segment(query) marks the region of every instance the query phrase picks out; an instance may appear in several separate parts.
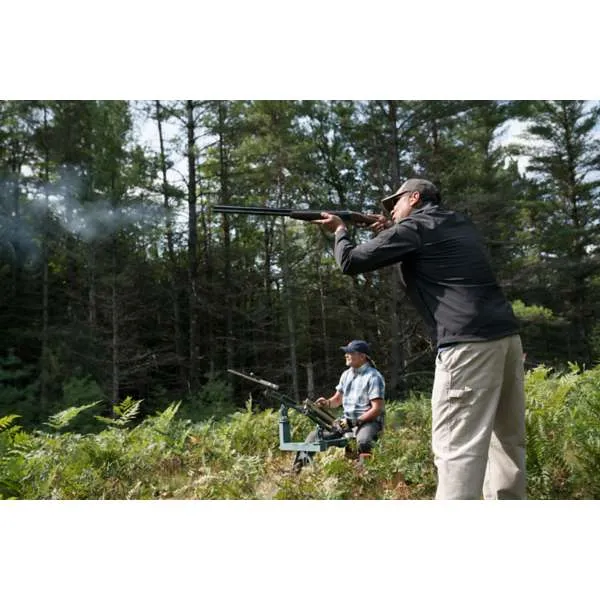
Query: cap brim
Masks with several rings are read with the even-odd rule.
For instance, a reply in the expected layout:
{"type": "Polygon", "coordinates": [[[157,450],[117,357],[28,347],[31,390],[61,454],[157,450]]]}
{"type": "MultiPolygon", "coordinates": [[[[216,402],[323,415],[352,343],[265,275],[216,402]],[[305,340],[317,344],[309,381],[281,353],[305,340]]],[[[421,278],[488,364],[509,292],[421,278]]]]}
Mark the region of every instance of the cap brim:
{"type": "Polygon", "coordinates": [[[391,213],[393,208],[397,201],[397,200],[400,196],[400,194],[395,194],[388,196],[381,200],[381,203],[386,210],[390,213],[391,213]]]}
{"type": "Polygon", "coordinates": [[[346,346],[341,346],[340,349],[346,353],[355,352],[357,352],[363,354],[369,358],[369,354],[358,350],[351,350],[346,346]]]}

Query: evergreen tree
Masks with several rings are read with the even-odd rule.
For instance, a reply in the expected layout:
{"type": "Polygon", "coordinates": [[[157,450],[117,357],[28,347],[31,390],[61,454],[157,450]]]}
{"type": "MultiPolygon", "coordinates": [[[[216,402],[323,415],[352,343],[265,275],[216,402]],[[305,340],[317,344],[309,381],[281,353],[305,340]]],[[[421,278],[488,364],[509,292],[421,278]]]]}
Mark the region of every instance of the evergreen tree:
{"type": "Polygon", "coordinates": [[[595,134],[599,123],[600,105],[581,101],[544,101],[536,104],[533,118],[527,129],[528,146],[520,148],[530,156],[527,171],[531,182],[525,197],[528,240],[536,259],[532,266],[541,272],[535,289],[531,289],[530,294],[537,302],[566,317],[573,324],[566,341],[568,360],[579,360],[589,365],[596,351],[592,347],[591,340],[597,308],[598,296],[594,280],[598,275],[600,266],[597,243],[599,230],[600,142],[595,134]]]}

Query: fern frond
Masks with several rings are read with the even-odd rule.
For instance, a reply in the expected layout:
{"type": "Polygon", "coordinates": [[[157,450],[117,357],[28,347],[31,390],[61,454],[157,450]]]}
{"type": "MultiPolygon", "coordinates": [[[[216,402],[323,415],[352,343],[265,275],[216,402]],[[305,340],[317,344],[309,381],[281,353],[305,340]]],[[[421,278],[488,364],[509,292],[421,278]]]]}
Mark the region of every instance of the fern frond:
{"type": "Polygon", "coordinates": [[[107,425],[118,425],[118,420],[112,418],[99,415],[95,415],[94,418],[98,421],[107,425]]]}
{"type": "Polygon", "coordinates": [[[121,424],[125,424],[136,418],[139,412],[142,399],[138,400],[133,400],[132,396],[127,396],[122,402],[115,406],[115,413],[119,415],[119,421],[121,424]]]}
{"type": "Polygon", "coordinates": [[[158,413],[154,418],[154,425],[156,429],[161,430],[166,430],[171,422],[175,416],[181,405],[181,401],[174,403],[170,404],[164,411],[158,413]]]}
{"type": "Polygon", "coordinates": [[[91,408],[100,403],[100,400],[95,402],[75,407],[70,407],[54,415],[50,416],[47,423],[45,423],[55,430],[59,430],[65,427],[82,412],[91,408]]]}
{"type": "Polygon", "coordinates": [[[11,427],[14,420],[20,417],[20,415],[13,414],[2,417],[0,417],[0,432],[1,432],[10,428],[11,427]]]}
{"type": "Polygon", "coordinates": [[[133,400],[131,396],[127,396],[123,401],[113,406],[113,410],[114,414],[118,415],[118,419],[100,416],[95,416],[96,420],[111,426],[124,427],[138,416],[141,404],[144,399],[137,400],[133,400]]]}

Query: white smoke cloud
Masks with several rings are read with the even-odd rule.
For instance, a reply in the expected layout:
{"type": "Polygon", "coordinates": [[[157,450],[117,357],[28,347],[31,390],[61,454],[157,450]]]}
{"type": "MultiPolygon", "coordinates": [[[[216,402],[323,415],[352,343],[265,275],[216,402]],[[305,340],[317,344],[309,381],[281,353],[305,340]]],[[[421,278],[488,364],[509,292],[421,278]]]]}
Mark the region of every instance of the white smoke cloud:
{"type": "Polygon", "coordinates": [[[119,231],[128,228],[134,228],[141,233],[164,222],[167,216],[165,208],[147,198],[143,189],[132,193],[129,197],[120,199],[118,204],[96,191],[86,192],[82,175],[71,169],[63,169],[56,182],[48,183],[33,182],[30,178],[19,181],[12,179],[0,180],[0,256],[6,260],[24,262],[38,260],[40,236],[47,225],[47,210],[55,222],[66,231],[87,243],[108,238],[119,231]],[[84,202],[86,196],[91,199],[84,202]]]}

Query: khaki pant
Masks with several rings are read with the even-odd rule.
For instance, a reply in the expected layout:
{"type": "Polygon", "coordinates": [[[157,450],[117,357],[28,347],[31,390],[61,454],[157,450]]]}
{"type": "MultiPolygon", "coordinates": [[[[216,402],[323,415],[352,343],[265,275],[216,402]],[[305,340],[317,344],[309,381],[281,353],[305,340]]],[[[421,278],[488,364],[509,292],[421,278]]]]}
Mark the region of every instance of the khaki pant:
{"type": "Polygon", "coordinates": [[[479,499],[483,496],[487,499],[524,499],[526,495],[525,466],[525,406],[523,353],[520,337],[516,335],[492,341],[460,343],[440,350],[437,355],[435,377],[432,395],[432,447],[438,474],[437,499],[479,499]]]}

